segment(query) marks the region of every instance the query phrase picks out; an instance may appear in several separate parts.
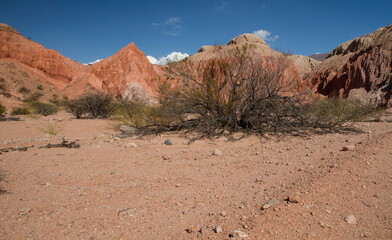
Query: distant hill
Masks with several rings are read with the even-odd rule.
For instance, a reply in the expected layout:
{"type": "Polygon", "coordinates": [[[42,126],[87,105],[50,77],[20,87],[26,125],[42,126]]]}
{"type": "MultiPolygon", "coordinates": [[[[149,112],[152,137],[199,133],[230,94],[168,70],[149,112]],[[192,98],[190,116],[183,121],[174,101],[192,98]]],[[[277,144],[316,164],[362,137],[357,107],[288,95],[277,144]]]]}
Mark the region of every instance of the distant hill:
{"type": "Polygon", "coordinates": [[[319,61],[323,61],[328,55],[328,53],[316,53],[318,54],[313,54],[309,56],[309,57],[319,61]]]}

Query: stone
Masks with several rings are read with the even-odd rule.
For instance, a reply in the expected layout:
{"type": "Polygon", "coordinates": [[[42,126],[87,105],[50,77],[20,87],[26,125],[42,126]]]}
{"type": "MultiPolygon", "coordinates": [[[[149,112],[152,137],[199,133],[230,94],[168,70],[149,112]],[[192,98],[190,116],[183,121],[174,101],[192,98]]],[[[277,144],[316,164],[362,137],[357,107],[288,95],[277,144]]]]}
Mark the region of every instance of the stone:
{"type": "Polygon", "coordinates": [[[171,158],[167,155],[162,155],[162,159],[165,160],[169,160],[171,158]]]}
{"type": "Polygon", "coordinates": [[[219,149],[215,149],[212,154],[212,155],[217,156],[222,155],[222,153],[219,149]]]}
{"type": "Polygon", "coordinates": [[[194,233],[199,231],[201,229],[196,225],[191,225],[190,227],[185,230],[189,233],[194,233]]]}
{"type": "Polygon", "coordinates": [[[297,195],[292,195],[287,198],[288,202],[293,203],[299,203],[300,201],[300,197],[297,195]]]}
{"type": "Polygon", "coordinates": [[[345,145],[347,146],[343,146],[342,151],[354,151],[356,149],[355,145],[345,145]]]}
{"type": "Polygon", "coordinates": [[[264,210],[270,208],[270,207],[279,203],[279,200],[276,198],[272,198],[274,199],[271,199],[265,203],[264,204],[261,209],[264,210]]]}
{"type": "Polygon", "coordinates": [[[122,134],[131,135],[136,133],[137,131],[137,129],[133,127],[125,125],[121,125],[119,128],[119,129],[122,134]]]}
{"type": "Polygon", "coordinates": [[[170,139],[166,139],[164,142],[165,145],[172,145],[172,141],[170,139]]]}
{"type": "Polygon", "coordinates": [[[237,230],[233,231],[233,232],[229,234],[229,237],[234,239],[245,240],[249,239],[248,233],[247,235],[245,232],[244,232],[237,230]]]}
{"type": "Polygon", "coordinates": [[[128,142],[125,146],[125,148],[136,148],[137,146],[135,143],[131,142],[129,144],[128,142]]]}
{"type": "Polygon", "coordinates": [[[216,226],[214,230],[215,233],[219,233],[223,232],[222,227],[218,226],[216,226]]]}
{"type": "Polygon", "coordinates": [[[357,220],[355,216],[353,215],[348,215],[345,219],[345,221],[349,224],[353,224],[353,225],[357,223],[357,220]]]}

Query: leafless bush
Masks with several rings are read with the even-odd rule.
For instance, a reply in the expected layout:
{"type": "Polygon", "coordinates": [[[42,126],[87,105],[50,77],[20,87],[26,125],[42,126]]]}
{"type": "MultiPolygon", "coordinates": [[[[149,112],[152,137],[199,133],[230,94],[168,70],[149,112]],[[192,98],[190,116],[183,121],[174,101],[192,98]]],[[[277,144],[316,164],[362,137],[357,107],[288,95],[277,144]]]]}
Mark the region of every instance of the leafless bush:
{"type": "Polygon", "coordinates": [[[177,129],[186,129],[199,132],[204,136],[209,137],[226,133],[231,134],[235,132],[256,133],[262,135],[266,133],[287,134],[303,134],[313,129],[320,128],[330,131],[338,129],[348,122],[357,120],[358,111],[349,111],[343,118],[331,117],[334,113],[331,109],[334,105],[324,105],[316,111],[314,104],[305,99],[305,95],[299,91],[300,89],[299,79],[288,79],[287,74],[289,61],[282,57],[266,57],[260,58],[248,56],[246,47],[235,50],[231,57],[212,60],[194,66],[191,62],[188,66],[176,65],[169,72],[168,80],[161,88],[159,113],[172,120],[163,124],[154,124],[159,128],[168,130],[177,129]],[[175,82],[179,82],[170,85],[169,82],[175,82]],[[326,115],[318,114],[324,111],[326,115]]]}

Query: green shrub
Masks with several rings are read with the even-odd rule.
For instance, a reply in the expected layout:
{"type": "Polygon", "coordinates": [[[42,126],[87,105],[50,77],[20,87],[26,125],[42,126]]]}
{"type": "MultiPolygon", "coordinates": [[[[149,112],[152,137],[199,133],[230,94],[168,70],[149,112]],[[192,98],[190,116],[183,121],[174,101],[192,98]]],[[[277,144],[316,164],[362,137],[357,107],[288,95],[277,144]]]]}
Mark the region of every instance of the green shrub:
{"type": "Polygon", "coordinates": [[[4,114],[7,110],[5,106],[0,103],[0,116],[4,114]]]}
{"type": "Polygon", "coordinates": [[[84,104],[83,99],[72,99],[74,100],[69,100],[65,102],[66,111],[72,114],[78,119],[80,119],[87,111],[86,107],[84,104]]]}
{"type": "Polygon", "coordinates": [[[20,93],[24,95],[28,94],[29,92],[30,94],[30,90],[28,89],[24,86],[23,86],[19,88],[18,91],[20,93]]]}
{"type": "Polygon", "coordinates": [[[346,123],[350,122],[354,123],[360,121],[369,116],[375,113],[378,110],[374,107],[362,105],[353,101],[347,99],[331,98],[325,99],[318,99],[314,100],[310,105],[305,106],[305,110],[308,120],[316,126],[321,127],[331,127],[340,126],[346,123]]]}
{"type": "Polygon", "coordinates": [[[15,108],[11,111],[11,115],[28,115],[30,114],[30,110],[28,108],[24,107],[18,107],[20,108],[15,108]]]}
{"type": "Polygon", "coordinates": [[[24,99],[23,102],[28,103],[38,101],[43,95],[42,93],[36,92],[35,92],[24,99]]]}
{"type": "Polygon", "coordinates": [[[83,107],[85,108],[86,113],[91,114],[89,115],[93,118],[107,118],[111,116],[116,108],[116,106],[112,97],[112,96],[100,92],[98,93],[90,93],[85,95],[78,99],[83,107]]]}
{"type": "Polygon", "coordinates": [[[44,89],[43,85],[39,84],[41,85],[37,85],[37,89],[40,90],[44,90],[44,89]]]}
{"type": "Polygon", "coordinates": [[[55,114],[58,110],[59,109],[55,106],[54,105],[40,102],[34,101],[35,102],[30,102],[30,105],[32,109],[33,109],[35,113],[46,116],[49,115],[55,114]]]}

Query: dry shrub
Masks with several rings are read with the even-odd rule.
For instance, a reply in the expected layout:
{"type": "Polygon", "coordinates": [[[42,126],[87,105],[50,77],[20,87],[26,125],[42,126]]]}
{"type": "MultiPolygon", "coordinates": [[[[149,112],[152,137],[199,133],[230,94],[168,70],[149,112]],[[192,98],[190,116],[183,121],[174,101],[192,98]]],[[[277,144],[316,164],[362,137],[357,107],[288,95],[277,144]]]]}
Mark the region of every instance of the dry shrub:
{"type": "Polygon", "coordinates": [[[63,129],[62,125],[61,127],[57,122],[48,122],[45,124],[41,125],[38,129],[42,132],[47,134],[51,134],[49,135],[54,136],[61,132],[63,129]]]}
{"type": "Polygon", "coordinates": [[[0,103],[0,116],[2,116],[7,110],[5,106],[0,103]]]}
{"type": "Polygon", "coordinates": [[[166,121],[149,122],[148,127],[163,130],[171,130],[184,129],[201,133],[201,137],[209,137],[229,133],[242,132],[248,134],[254,133],[262,135],[266,133],[302,135],[316,129],[321,129],[325,132],[336,131],[343,128],[346,123],[359,120],[365,113],[370,111],[368,107],[358,106],[345,100],[341,101],[334,100],[310,103],[305,99],[306,95],[300,91],[299,78],[287,82],[286,73],[289,63],[286,58],[258,57],[248,57],[246,45],[243,49],[237,48],[231,56],[202,63],[197,66],[189,62],[179,65],[173,64],[168,71],[168,81],[160,87],[160,106],[156,108],[154,113],[158,119],[166,119],[166,121]]]}
{"type": "Polygon", "coordinates": [[[15,108],[11,111],[11,115],[13,116],[16,115],[29,115],[31,113],[30,110],[26,107],[17,107],[19,108],[15,108]]]}

